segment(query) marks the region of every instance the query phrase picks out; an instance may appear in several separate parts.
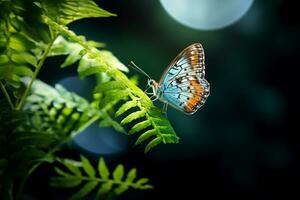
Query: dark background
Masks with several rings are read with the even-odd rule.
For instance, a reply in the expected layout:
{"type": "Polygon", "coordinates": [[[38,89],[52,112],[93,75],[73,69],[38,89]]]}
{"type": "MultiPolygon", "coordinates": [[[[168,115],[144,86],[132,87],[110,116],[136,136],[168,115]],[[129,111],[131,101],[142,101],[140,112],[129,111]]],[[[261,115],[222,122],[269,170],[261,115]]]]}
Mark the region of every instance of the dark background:
{"type": "MultiPolygon", "coordinates": [[[[136,0],[105,0],[97,2],[101,7],[118,15],[118,17],[82,20],[70,25],[70,29],[90,39],[106,43],[107,47],[126,65],[132,60],[152,77],[157,80],[174,57],[184,48],[193,42],[201,42],[205,48],[206,58],[206,77],[211,85],[211,94],[206,103],[195,115],[187,116],[173,109],[168,109],[168,116],[181,140],[177,145],[160,145],[148,154],[143,154],[143,146],[133,147],[135,136],[123,136],[110,130],[95,128],[93,133],[83,132],[71,146],[76,153],[82,153],[96,162],[100,154],[105,157],[110,168],[122,162],[126,169],[137,167],[139,177],[144,176],[149,178],[155,189],[150,191],[129,191],[119,199],[209,199],[214,197],[229,198],[236,197],[243,198],[263,198],[272,199],[282,194],[287,200],[290,195],[299,195],[299,170],[296,164],[296,149],[298,142],[295,137],[300,132],[291,129],[292,116],[297,113],[299,107],[288,94],[300,91],[297,87],[299,59],[298,55],[300,30],[299,26],[298,7],[294,1],[278,0],[256,0],[246,15],[238,22],[226,28],[214,31],[201,31],[188,28],[174,21],[163,9],[158,1],[136,0]],[[104,133],[102,139],[110,141],[115,146],[122,146],[114,152],[101,141],[95,143],[95,129],[98,135],[104,133]],[[87,146],[86,144],[96,145],[96,147],[87,146]],[[103,144],[104,148],[99,147],[103,144]]],[[[76,68],[59,69],[59,64],[65,58],[50,58],[41,72],[40,78],[50,84],[60,83],[84,95],[84,91],[88,94],[93,89],[88,87],[92,80],[87,79],[72,87],[63,81],[67,77],[76,76],[76,68]]],[[[51,199],[63,199],[66,194],[63,190],[53,191],[41,186],[31,185],[28,190],[34,192],[38,198],[46,194],[51,199]]],[[[37,178],[44,183],[43,173],[47,172],[47,168],[33,176],[32,185],[37,178]]],[[[145,88],[146,79],[140,76],[140,87],[145,88]]],[[[130,75],[137,74],[133,71],[130,75]]]]}

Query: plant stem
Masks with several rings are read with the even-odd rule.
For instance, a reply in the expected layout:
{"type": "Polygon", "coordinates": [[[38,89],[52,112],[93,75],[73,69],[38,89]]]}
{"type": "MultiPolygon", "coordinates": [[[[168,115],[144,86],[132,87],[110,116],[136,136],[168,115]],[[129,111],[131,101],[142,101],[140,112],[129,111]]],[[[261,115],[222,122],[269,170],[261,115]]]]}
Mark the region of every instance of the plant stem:
{"type": "Polygon", "coordinates": [[[12,110],[16,109],[15,108],[7,91],[5,87],[0,80],[0,85],[1,89],[5,96],[12,110]]]}
{"type": "Polygon", "coordinates": [[[77,176],[75,177],[83,181],[93,181],[105,183],[106,182],[111,182],[111,183],[116,185],[125,184],[131,187],[135,187],[137,185],[133,183],[122,182],[120,181],[116,181],[112,179],[104,179],[93,177],[89,177],[81,176],[79,177],[77,176]]]}
{"type": "Polygon", "coordinates": [[[80,127],[81,128],[77,130],[73,132],[72,132],[71,136],[72,138],[76,136],[77,134],[81,132],[88,127],[93,123],[100,118],[100,115],[99,114],[95,116],[89,120],[84,124],[80,127]]]}
{"type": "Polygon", "coordinates": [[[44,53],[38,64],[36,69],[26,89],[24,93],[21,98],[21,99],[16,107],[16,110],[20,110],[22,107],[25,101],[25,100],[29,93],[31,89],[33,83],[42,67],[52,46],[54,42],[57,37],[56,35],[55,35],[49,44],[44,53]]]}

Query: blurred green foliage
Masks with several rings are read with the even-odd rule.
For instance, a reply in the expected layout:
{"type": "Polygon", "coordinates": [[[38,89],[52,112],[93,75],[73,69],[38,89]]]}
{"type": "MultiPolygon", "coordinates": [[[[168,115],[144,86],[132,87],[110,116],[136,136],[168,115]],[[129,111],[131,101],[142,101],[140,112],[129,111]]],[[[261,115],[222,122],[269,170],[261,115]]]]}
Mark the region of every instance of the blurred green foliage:
{"type": "MultiPolygon", "coordinates": [[[[94,17],[107,17],[115,15],[100,8],[92,0],[20,1],[0,1],[1,17],[1,46],[0,79],[1,89],[5,99],[1,99],[1,146],[3,150],[1,156],[1,196],[5,199],[21,199],[27,178],[44,162],[52,164],[63,159],[56,156],[58,151],[62,150],[65,143],[94,122],[100,120],[99,126],[111,126],[120,132],[126,132],[122,125],[131,125],[129,133],[140,133],[137,144],[148,139],[152,138],[144,150],[147,152],[160,143],[178,143],[178,138],[168,120],[160,110],[156,108],[146,94],[135,85],[135,81],[131,82],[120,70],[128,70],[110,51],[97,49],[104,44],[93,41],[87,41],[84,36],[78,36],[65,25],[80,19],[94,17]],[[66,67],[78,62],[78,72],[81,79],[92,74],[97,77],[101,74],[107,76],[104,80],[99,78],[94,93],[94,99],[91,103],[82,97],[65,89],[58,85],[54,88],[36,79],[48,56],[68,55],[61,67],[66,67]]],[[[123,166],[119,165],[113,173],[113,179],[106,179],[109,177],[96,178],[94,169],[85,157],[81,157],[81,164],[84,170],[92,180],[82,187],[71,199],[79,199],[87,195],[99,184],[104,182],[103,187],[99,190],[101,194],[112,191],[114,196],[118,196],[130,187],[137,189],[151,189],[152,185],[146,184],[149,179],[143,179],[133,182],[136,175],[135,169],[130,171],[126,180],[122,181],[124,173],[123,166]],[[113,184],[119,185],[115,190],[113,184]]],[[[85,179],[77,167],[64,163],[74,174],[71,175],[56,168],[56,172],[63,177],[52,178],[51,185],[60,186],[71,186],[76,186],[81,183],[80,178],[85,179]],[[71,179],[79,179],[67,183],[71,179]]],[[[102,159],[100,161],[101,170],[108,171],[102,159]]]]}

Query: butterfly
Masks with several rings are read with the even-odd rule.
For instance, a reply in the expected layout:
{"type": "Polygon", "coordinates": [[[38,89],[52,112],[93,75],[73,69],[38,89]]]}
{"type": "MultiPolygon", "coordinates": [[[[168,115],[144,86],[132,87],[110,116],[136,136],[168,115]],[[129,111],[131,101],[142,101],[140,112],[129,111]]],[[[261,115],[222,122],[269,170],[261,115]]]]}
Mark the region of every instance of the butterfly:
{"type": "Polygon", "coordinates": [[[154,101],[158,99],[164,103],[164,111],[166,112],[168,104],[169,105],[187,114],[192,114],[196,112],[201,106],[203,106],[208,97],[210,93],[210,86],[208,82],[205,78],[205,64],[204,49],[200,43],[194,43],[183,50],[179,53],[166,69],[161,78],[158,82],[148,76],[145,72],[140,69],[139,70],[148,77],[148,87],[146,91],[150,88],[152,88],[152,93],[147,93],[152,95],[151,99],[154,101]]]}

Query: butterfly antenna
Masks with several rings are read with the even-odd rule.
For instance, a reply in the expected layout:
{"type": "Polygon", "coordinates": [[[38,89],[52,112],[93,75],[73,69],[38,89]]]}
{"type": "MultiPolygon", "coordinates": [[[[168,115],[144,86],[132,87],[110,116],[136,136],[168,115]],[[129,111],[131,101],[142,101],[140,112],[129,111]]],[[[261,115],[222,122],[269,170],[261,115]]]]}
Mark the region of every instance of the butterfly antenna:
{"type": "Polygon", "coordinates": [[[131,65],[128,65],[140,73],[144,75],[150,79],[151,79],[149,75],[135,64],[133,61],[130,61],[131,65]]]}

